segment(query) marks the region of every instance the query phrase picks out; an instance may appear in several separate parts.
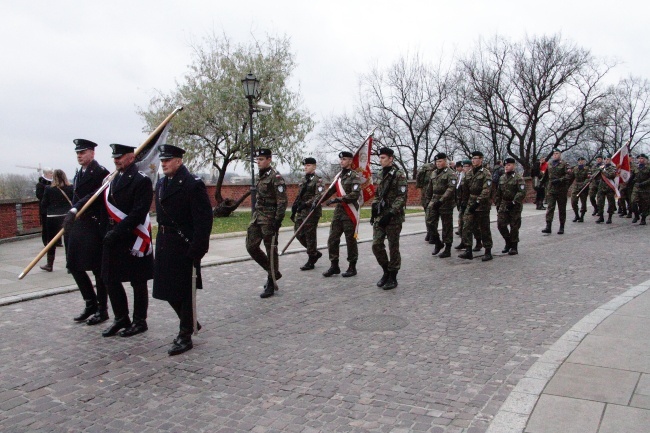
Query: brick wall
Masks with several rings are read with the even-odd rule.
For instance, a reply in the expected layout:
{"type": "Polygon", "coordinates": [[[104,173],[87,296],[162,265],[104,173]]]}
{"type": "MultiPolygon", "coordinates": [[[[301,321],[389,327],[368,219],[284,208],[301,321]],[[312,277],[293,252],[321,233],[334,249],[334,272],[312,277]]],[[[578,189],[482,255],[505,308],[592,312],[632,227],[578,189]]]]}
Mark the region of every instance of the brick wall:
{"type": "Polygon", "coordinates": [[[0,200],[0,239],[8,238],[31,233],[39,232],[41,228],[39,216],[39,205],[37,200],[0,200]],[[20,211],[20,218],[18,218],[18,211],[20,211]]]}

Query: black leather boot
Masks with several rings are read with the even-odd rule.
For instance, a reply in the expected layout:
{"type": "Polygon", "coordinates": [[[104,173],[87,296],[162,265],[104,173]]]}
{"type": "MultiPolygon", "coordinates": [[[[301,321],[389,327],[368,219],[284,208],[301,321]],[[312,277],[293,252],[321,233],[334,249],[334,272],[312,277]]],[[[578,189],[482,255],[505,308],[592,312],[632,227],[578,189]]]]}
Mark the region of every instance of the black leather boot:
{"type": "Polygon", "coordinates": [[[128,328],[132,324],[128,316],[119,318],[115,318],[111,326],[103,331],[102,334],[103,337],[108,337],[116,335],[120,330],[128,328]]]}
{"type": "Polygon", "coordinates": [[[612,224],[612,215],[610,212],[608,215],[608,220],[607,218],[606,224],[612,224]]]}
{"type": "Polygon", "coordinates": [[[546,228],[542,230],[542,233],[545,233],[550,234],[552,231],[552,224],[551,222],[547,222],[546,224],[546,228]]]}
{"type": "Polygon", "coordinates": [[[398,271],[390,271],[389,274],[387,281],[383,286],[383,290],[390,290],[396,288],[398,284],[396,278],[398,271]]]}
{"type": "Polygon", "coordinates": [[[462,250],[467,248],[467,247],[462,241],[455,247],[453,248],[457,250],[462,250]]]}
{"type": "Polygon", "coordinates": [[[500,252],[503,254],[504,254],[508,253],[511,247],[511,243],[508,241],[507,240],[504,249],[500,252]]]}
{"type": "Polygon", "coordinates": [[[483,247],[482,242],[481,240],[477,240],[477,242],[475,246],[472,251],[476,252],[480,251],[483,247]]]}
{"type": "Polygon", "coordinates": [[[273,282],[272,278],[270,275],[267,277],[267,281],[264,287],[264,291],[260,294],[260,298],[264,299],[273,296],[275,291],[275,286],[273,282]]]}
{"type": "Polygon", "coordinates": [[[55,257],[55,247],[52,247],[47,253],[47,261],[46,265],[42,266],[39,268],[48,272],[52,272],[53,270],[53,265],[55,257]]]}
{"type": "Polygon", "coordinates": [[[91,317],[87,320],[86,324],[91,326],[94,325],[101,323],[109,319],[109,315],[106,307],[99,307],[96,313],[91,317]]]}
{"type": "Polygon", "coordinates": [[[493,260],[493,257],[491,253],[491,248],[486,248],[485,251],[485,253],[481,260],[484,262],[488,261],[493,260]]]}
{"type": "Polygon", "coordinates": [[[584,216],[586,212],[587,211],[581,211],[580,213],[580,217],[578,221],[578,222],[583,223],[584,221],[584,216]]]}
{"type": "Polygon", "coordinates": [[[73,318],[74,321],[79,322],[83,322],[85,321],[91,316],[97,312],[97,302],[93,300],[91,301],[85,301],[86,306],[85,307],[81,314],[73,318]]]}
{"type": "Polygon", "coordinates": [[[425,237],[425,242],[427,242],[428,243],[430,239],[430,234],[428,231],[425,237]]]}
{"type": "Polygon", "coordinates": [[[517,255],[518,253],[517,244],[519,243],[515,242],[513,243],[511,243],[511,247],[509,252],[507,253],[510,255],[517,255]]]}
{"type": "Polygon", "coordinates": [[[632,221],[630,222],[634,223],[637,223],[639,220],[639,212],[634,211],[636,212],[634,212],[634,217],[632,221]]]}
{"type": "Polygon", "coordinates": [[[314,265],[315,262],[314,261],[313,257],[309,257],[307,262],[302,266],[301,265],[300,270],[304,271],[309,270],[313,270],[315,266],[314,265]]]}
{"type": "Polygon", "coordinates": [[[330,277],[333,275],[342,273],[339,267],[339,261],[337,260],[333,260],[335,261],[331,261],[331,263],[330,267],[327,271],[322,274],[325,277],[330,277]]]}
{"type": "Polygon", "coordinates": [[[312,260],[314,265],[316,264],[318,260],[322,257],[323,254],[319,251],[317,251],[315,255],[314,255],[312,260]]]}
{"type": "Polygon", "coordinates": [[[192,349],[193,348],[193,344],[191,339],[191,335],[179,335],[174,341],[172,345],[168,351],[168,356],[174,356],[183,353],[192,349]]]}
{"type": "Polygon", "coordinates": [[[348,268],[345,272],[340,275],[343,277],[350,277],[355,276],[357,275],[356,266],[356,261],[350,261],[349,264],[348,268]]]}
{"type": "Polygon", "coordinates": [[[564,234],[564,224],[561,223],[558,231],[557,234],[564,234]]]}
{"type": "Polygon", "coordinates": [[[574,211],[575,216],[574,220],[571,221],[574,222],[578,222],[580,221],[580,217],[578,213],[579,212],[574,211]]]}
{"type": "Polygon", "coordinates": [[[435,245],[432,255],[437,255],[442,249],[444,245],[439,239],[435,239],[434,244],[435,245]]]}
{"type": "Polygon", "coordinates": [[[641,221],[639,225],[644,225],[648,224],[646,222],[646,216],[642,216],[641,219],[641,221]]]}
{"type": "Polygon", "coordinates": [[[471,247],[467,247],[464,253],[459,254],[459,258],[471,260],[473,259],[473,255],[471,247]]]}
{"type": "Polygon", "coordinates": [[[383,267],[383,273],[382,277],[378,281],[376,285],[379,287],[383,287],[386,283],[389,277],[389,272],[387,267],[383,267]]]}
{"type": "Polygon", "coordinates": [[[445,248],[443,252],[439,254],[438,258],[444,258],[451,257],[451,248],[452,244],[450,243],[446,243],[445,246],[445,248]]]}
{"type": "Polygon", "coordinates": [[[603,213],[599,214],[599,219],[595,222],[599,224],[605,222],[605,220],[603,214],[601,214],[603,213]]]}

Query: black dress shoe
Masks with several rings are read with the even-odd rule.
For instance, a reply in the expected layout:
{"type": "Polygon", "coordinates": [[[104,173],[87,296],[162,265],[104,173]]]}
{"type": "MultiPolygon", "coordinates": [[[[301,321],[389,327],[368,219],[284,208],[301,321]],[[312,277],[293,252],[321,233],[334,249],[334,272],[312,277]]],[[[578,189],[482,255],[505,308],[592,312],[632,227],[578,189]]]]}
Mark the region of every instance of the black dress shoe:
{"type": "Polygon", "coordinates": [[[115,319],[111,326],[102,332],[102,337],[109,337],[115,335],[122,329],[128,328],[131,324],[131,320],[127,317],[119,319],[115,319]]]}
{"type": "Polygon", "coordinates": [[[191,339],[185,338],[177,338],[174,342],[171,347],[168,351],[168,356],[173,356],[184,353],[184,352],[188,351],[193,348],[193,344],[191,339]]]}
{"type": "Polygon", "coordinates": [[[106,309],[99,309],[91,318],[86,321],[86,324],[91,326],[94,325],[101,323],[109,319],[109,317],[108,313],[106,309]]]}
{"type": "Polygon", "coordinates": [[[97,308],[97,303],[94,301],[86,301],[85,303],[86,305],[84,309],[81,314],[72,319],[76,322],[83,322],[85,321],[90,317],[97,312],[98,306],[97,308]]]}
{"type": "Polygon", "coordinates": [[[128,337],[136,335],[147,331],[148,327],[145,321],[139,320],[135,321],[128,327],[119,332],[119,336],[124,337],[128,337]]]}

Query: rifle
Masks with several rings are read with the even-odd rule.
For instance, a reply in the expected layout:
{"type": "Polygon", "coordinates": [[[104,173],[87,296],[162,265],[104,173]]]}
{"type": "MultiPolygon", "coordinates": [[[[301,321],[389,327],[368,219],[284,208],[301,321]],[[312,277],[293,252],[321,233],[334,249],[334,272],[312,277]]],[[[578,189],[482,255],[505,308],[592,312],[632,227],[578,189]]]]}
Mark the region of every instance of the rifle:
{"type": "MultiPolygon", "coordinates": [[[[385,200],[384,196],[389,189],[393,182],[395,178],[395,173],[392,168],[386,176],[391,176],[389,182],[386,186],[382,188],[382,193],[377,202],[372,204],[371,215],[371,224],[373,224],[376,217],[378,217],[388,205],[385,200]]],[[[382,183],[385,179],[385,177],[382,179],[382,183]]]]}
{"type": "MultiPolygon", "coordinates": [[[[53,245],[54,246],[64,234],[63,227],[57,234],[29,264],[21,273],[18,277],[19,280],[24,278],[53,245]]],[[[151,140],[158,135],[177,113],[184,109],[180,105],[171,113],[162,122],[133,153],[137,155],[150,144],[151,140]]],[[[76,214],[75,219],[79,218],[96,200],[110,184],[112,180],[117,173],[117,169],[110,174],[102,185],[76,214]]]]}

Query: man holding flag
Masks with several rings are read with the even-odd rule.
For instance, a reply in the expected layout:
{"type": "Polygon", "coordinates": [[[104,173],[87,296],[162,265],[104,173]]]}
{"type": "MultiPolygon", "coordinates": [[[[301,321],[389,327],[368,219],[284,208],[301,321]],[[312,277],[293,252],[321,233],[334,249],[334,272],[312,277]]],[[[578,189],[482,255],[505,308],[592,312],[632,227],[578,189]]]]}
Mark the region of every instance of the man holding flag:
{"type": "Polygon", "coordinates": [[[596,223],[601,223],[605,222],[604,215],[605,200],[607,200],[608,206],[607,212],[608,214],[608,218],[606,224],[612,224],[612,216],[616,211],[616,196],[618,196],[618,190],[614,182],[617,176],[616,166],[612,164],[612,159],[608,154],[605,159],[605,164],[601,171],[602,182],[600,182],[597,196],[598,212],[599,218],[596,223]]]}
{"type": "Polygon", "coordinates": [[[376,285],[386,290],[394,289],[398,285],[396,277],[401,265],[401,258],[399,246],[399,241],[402,225],[405,219],[404,210],[407,199],[407,180],[405,174],[394,165],[394,150],[384,147],[379,150],[380,162],[382,169],[379,182],[372,205],[371,224],[373,224],[373,236],[372,251],[383,270],[383,275],[376,285]],[[390,254],[390,260],[386,251],[385,241],[387,237],[390,254]]]}
{"type": "Polygon", "coordinates": [[[341,276],[350,277],[357,275],[356,266],[358,258],[358,250],[356,236],[359,217],[359,198],[362,191],[360,175],[352,168],[354,155],[348,151],[339,152],[341,173],[334,187],[330,187],[324,199],[330,198],[335,192],[337,197],[326,201],[326,205],[337,204],[331,224],[328,245],[329,257],[331,264],[330,268],[322,275],[326,277],[341,273],[339,265],[339,251],[341,234],[345,234],[347,249],[347,259],[349,263],[348,269],[341,276]]]}

